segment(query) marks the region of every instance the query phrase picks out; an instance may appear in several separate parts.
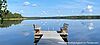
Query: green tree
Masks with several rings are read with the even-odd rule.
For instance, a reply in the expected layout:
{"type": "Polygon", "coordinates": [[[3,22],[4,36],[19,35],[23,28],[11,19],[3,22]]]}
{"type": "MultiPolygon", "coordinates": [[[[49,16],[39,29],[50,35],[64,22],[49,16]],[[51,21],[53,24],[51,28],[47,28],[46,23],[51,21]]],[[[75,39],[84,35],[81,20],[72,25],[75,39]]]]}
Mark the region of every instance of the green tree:
{"type": "Polygon", "coordinates": [[[5,0],[0,0],[0,17],[3,18],[7,18],[16,17],[20,18],[18,17],[22,17],[21,14],[16,13],[12,14],[13,13],[8,10],[7,9],[7,1],[5,0]]]}
{"type": "Polygon", "coordinates": [[[7,7],[7,1],[5,0],[0,0],[0,17],[4,17],[2,16],[7,15],[8,12],[7,7]]]}
{"type": "Polygon", "coordinates": [[[14,17],[18,18],[22,17],[21,14],[16,13],[12,14],[14,15],[14,17]]]}
{"type": "Polygon", "coordinates": [[[0,17],[2,17],[2,9],[1,11],[2,7],[2,0],[0,0],[0,17]]]}

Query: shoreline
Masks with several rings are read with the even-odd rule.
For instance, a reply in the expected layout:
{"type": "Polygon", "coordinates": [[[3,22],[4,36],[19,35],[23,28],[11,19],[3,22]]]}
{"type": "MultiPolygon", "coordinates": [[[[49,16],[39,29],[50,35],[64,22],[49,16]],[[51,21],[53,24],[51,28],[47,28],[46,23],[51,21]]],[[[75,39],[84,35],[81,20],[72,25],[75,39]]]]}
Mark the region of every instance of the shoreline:
{"type": "MultiPolygon", "coordinates": [[[[77,19],[81,20],[94,19],[100,19],[100,16],[64,16],[60,17],[56,16],[58,17],[18,17],[14,18],[16,17],[3,18],[3,20],[27,20],[40,19],[66,19],[77,20],[77,19]]],[[[0,20],[2,20],[1,17],[0,20]]]]}
{"type": "MultiPolygon", "coordinates": [[[[3,20],[25,20],[27,18],[3,18],[3,20]]],[[[1,19],[0,18],[0,20],[1,20],[1,19]]]]}

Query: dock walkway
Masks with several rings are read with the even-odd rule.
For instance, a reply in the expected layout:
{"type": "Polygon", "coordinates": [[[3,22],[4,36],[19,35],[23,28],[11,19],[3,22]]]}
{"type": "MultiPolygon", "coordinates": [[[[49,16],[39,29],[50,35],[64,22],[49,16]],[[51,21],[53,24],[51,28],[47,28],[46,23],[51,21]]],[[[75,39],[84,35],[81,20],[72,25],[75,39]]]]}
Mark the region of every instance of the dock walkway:
{"type": "Polygon", "coordinates": [[[42,38],[40,40],[37,44],[38,45],[67,45],[66,41],[65,43],[64,41],[60,35],[60,34],[55,31],[42,31],[41,33],[43,34],[42,38]]]}

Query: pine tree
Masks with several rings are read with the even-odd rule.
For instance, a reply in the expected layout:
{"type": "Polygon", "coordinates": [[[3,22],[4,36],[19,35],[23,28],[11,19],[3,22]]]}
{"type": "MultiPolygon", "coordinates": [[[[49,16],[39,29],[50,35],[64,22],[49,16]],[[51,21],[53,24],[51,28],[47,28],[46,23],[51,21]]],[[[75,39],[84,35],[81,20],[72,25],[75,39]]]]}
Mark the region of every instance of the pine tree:
{"type": "Polygon", "coordinates": [[[2,17],[2,9],[1,11],[2,7],[2,0],[0,0],[0,17],[2,17]]]}
{"type": "Polygon", "coordinates": [[[0,17],[4,17],[2,16],[7,15],[8,12],[7,7],[7,1],[5,0],[0,0],[0,17]]]}

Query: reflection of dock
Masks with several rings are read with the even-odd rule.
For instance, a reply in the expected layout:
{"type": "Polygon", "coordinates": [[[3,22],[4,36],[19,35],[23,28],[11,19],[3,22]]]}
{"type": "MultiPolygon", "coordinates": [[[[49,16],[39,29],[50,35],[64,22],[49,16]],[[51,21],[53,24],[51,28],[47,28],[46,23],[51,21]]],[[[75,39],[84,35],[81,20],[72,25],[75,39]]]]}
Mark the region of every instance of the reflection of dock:
{"type": "Polygon", "coordinates": [[[39,42],[38,41],[38,45],[66,45],[67,44],[62,38],[60,35],[60,34],[55,31],[42,31],[43,35],[39,42]]]}

